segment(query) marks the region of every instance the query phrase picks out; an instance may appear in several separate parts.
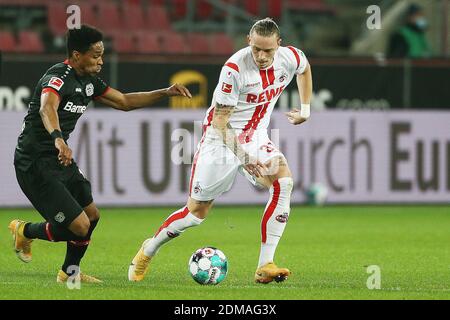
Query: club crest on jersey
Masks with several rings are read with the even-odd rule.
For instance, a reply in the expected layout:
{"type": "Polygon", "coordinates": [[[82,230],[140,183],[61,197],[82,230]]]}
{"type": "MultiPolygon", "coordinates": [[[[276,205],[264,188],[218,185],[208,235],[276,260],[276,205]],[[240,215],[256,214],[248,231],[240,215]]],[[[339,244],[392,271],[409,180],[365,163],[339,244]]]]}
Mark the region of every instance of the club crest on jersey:
{"type": "Polygon", "coordinates": [[[94,93],[94,87],[92,83],[89,83],[86,87],[86,94],[88,97],[93,95],[94,93]]]}
{"type": "Polygon", "coordinates": [[[283,82],[287,79],[287,75],[288,74],[284,73],[280,76],[279,81],[279,82],[283,82]]]}
{"type": "Polygon", "coordinates": [[[194,193],[195,193],[197,194],[202,192],[202,189],[199,182],[198,181],[194,188],[194,193]]]}
{"type": "Polygon", "coordinates": [[[222,88],[222,92],[227,93],[225,94],[230,94],[232,91],[232,84],[228,84],[224,82],[223,81],[222,88]]]}
{"type": "Polygon", "coordinates": [[[65,220],[65,216],[63,212],[59,212],[55,217],[54,219],[58,222],[61,223],[65,220]]]}
{"type": "Polygon", "coordinates": [[[61,79],[57,77],[52,77],[49,82],[48,85],[48,86],[53,88],[59,91],[64,84],[64,81],[61,79]]]}

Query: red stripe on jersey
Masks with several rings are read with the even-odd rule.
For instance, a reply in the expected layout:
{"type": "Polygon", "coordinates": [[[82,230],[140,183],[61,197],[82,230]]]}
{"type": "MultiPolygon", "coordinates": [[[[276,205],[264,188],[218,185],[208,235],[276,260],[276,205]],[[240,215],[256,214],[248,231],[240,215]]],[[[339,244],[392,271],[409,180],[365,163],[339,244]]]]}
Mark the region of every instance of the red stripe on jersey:
{"type": "Polygon", "coordinates": [[[274,190],[272,197],[272,199],[264,214],[261,225],[261,229],[262,243],[266,243],[267,237],[267,223],[270,218],[272,215],[275,209],[278,204],[280,193],[280,185],[277,179],[273,184],[274,190]]]}
{"type": "Polygon", "coordinates": [[[213,118],[215,107],[213,107],[208,114],[207,119],[207,124],[205,125],[203,125],[203,134],[205,134],[207,127],[209,127],[211,124],[213,118]]]}
{"type": "Polygon", "coordinates": [[[170,216],[161,226],[158,230],[154,237],[155,237],[159,234],[161,230],[167,227],[172,223],[177,220],[183,219],[189,212],[188,208],[186,206],[183,210],[176,213],[170,216]]]}
{"type": "Polygon", "coordinates": [[[294,47],[290,46],[287,46],[287,48],[288,48],[294,53],[297,63],[297,70],[300,65],[300,57],[297,51],[294,47]]]}
{"type": "Polygon", "coordinates": [[[243,144],[250,142],[262,118],[263,118],[267,111],[270,102],[268,102],[263,105],[260,105],[256,106],[255,110],[252,116],[252,117],[243,129],[241,133],[238,138],[240,143],[243,144]]]}
{"type": "Polygon", "coordinates": [[[59,91],[58,93],[55,89],[48,87],[47,87],[43,89],[42,88],[41,95],[47,93],[47,92],[51,92],[57,95],[60,101],[61,99],[61,95],[60,97],[59,91]]]}
{"type": "Polygon", "coordinates": [[[260,76],[262,80],[262,85],[263,89],[265,89],[269,86],[269,82],[267,77],[267,73],[266,70],[260,70],[260,76]]]}
{"type": "Polygon", "coordinates": [[[267,70],[267,78],[268,76],[269,85],[273,85],[275,80],[274,69],[272,66],[271,68],[267,70]]]}
{"type": "Polygon", "coordinates": [[[190,196],[192,192],[192,188],[193,180],[196,168],[196,167],[200,153],[202,144],[206,136],[206,132],[204,132],[204,133],[201,140],[199,144],[198,150],[196,152],[194,156],[191,172],[190,182],[189,187],[189,196],[190,196]]]}
{"type": "Polygon", "coordinates": [[[239,73],[239,68],[236,64],[231,62],[228,62],[224,65],[233,69],[239,73]]]}

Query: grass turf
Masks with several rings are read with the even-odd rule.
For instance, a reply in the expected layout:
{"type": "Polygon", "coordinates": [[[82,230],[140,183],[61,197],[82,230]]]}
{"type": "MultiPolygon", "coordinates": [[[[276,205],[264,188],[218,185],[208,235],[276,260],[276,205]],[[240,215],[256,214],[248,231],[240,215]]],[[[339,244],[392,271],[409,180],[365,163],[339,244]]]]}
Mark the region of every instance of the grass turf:
{"type": "Polygon", "coordinates": [[[34,210],[0,209],[0,299],[193,299],[197,300],[212,299],[248,300],[259,299],[450,299],[450,206],[331,206],[322,208],[294,207],[275,258],[277,264],[290,268],[293,274],[286,282],[265,285],[255,284],[253,278],[259,252],[260,226],[262,207],[215,207],[203,224],[165,245],[152,262],[150,272],[142,283],[127,282],[128,265],[144,239],[155,232],[162,222],[175,208],[119,209],[103,209],[101,220],[94,234],[92,243],[82,263],[82,271],[105,280],[102,285],[82,285],[81,290],[71,290],[55,282],[57,272],[64,258],[66,243],[51,243],[37,240],[33,244],[33,261],[28,264],[21,263],[12,251],[11,238],[7,228],[9,221],[15,218],[36,222],[42,220],[34,210]],[[206,245],[217,246],[228,256],[229,272],[225,281],[216,286],[200,286],[191,279],[187,271],[187,262],[192,252],[206,245]],[[381,290],[369,290],[366,286],[368,265],[379,265],[381,272],[381,290]]]}

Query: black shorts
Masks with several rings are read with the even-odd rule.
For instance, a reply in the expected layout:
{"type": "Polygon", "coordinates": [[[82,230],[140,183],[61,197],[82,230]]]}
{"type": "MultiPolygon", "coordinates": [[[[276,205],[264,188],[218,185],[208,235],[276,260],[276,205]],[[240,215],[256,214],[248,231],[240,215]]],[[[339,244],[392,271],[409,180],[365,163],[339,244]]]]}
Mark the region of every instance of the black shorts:
{"type": "Polygon", "coordinates": [[[36,209],[49,223],[58,225],[68,227],[75,218],[79,216],[83,209],[93,202],[90,182],[86,179],[77,166],[74,161],[70,166],[65,167],[58,162],[57,157],[44,157],[36,160],[25,172],[15,166],[16,175],[19,185],[24,193],[36,209]]]}

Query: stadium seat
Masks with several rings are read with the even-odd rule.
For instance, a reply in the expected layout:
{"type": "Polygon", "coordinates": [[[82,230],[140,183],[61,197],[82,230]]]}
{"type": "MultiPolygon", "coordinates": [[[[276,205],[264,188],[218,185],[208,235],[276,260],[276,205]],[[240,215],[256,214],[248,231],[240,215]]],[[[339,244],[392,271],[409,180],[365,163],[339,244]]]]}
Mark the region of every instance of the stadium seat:
{"type": "Polygon", "coordinates": [[[113,50],[118,53],[134,53],[137,51],[136,38],[131,35],[127,33],[119,32],[115,32],[112,36],[112,40],[113,50]]]}
{"type": "Polygon", "coordinates": [[[123,13],[125,28],[128,30],[141,30],[145,29],[145,24],[143,10],[142,6],[138,4],[136,4],[124,3],[123,8],[123,13]]]}
{"type": "Polygon", "coordinates": [[[286,5],[289,10],[300,11],[308,12],[315,13],[313,12],[320,13],[332,13],[335,11],[330,7],[322,0],[287,0],[287,4],[286,5]]]}
{"type": "Polygon", "coordinates": [[[184,54],[188,53],[188,47],[186,43],[185,38],[180,34],[173,32],[164,32],[162,33],[161,34],[162,46],[162,50],[164,53],[175,54],[184,54]]]}
{"type": "Polygon", "coordinates": [[[159,36],[157,33],[151,32],[143,32],[137,34],[137,53],[148,54],[157,54],[161,53],[162,49],[160,41],[159,36]]]}
{"type": "Polygon", "coordinates": [[[205,20],[211,17],[213,11],[213,7],[212,6],[208,1],[204,0],[197,0],[196,5],[196,17],[199,19],[205,20]]]}
{"type": "Polygon", "coordinates": [[[171,8],[170,15],[173,20],[181,20],[185,18],[187,13],[187,0],[169,0],[169,7],[171,8]]]}
{"type": "Polygon", "coordinates": [[[234,45],[232,40],[227,34],[223,33],[215,33],[217,34],[212,34],[210,35],[211,39],[211,48],[210,53],[216,55],[230,55],[234,53],[234,45]]]}
{"type": "Polygon", "coordinates": [[[19,38],[17,51],[29,53],[41,53],[45,51],[45,49],[41,39],[39,33],[34,31],[20,31],[19,34],[18,38],[19,38]]]}
{"type": "Polygon", "coordinates": [[[166,9],[164,7],[160,6],[150,6],[147,8],[146,15],[146,19],[145,23],[147,28],[154,30],[171,30],[171,27],[166,9]]]}
{"type": "Polygon", "coordinates": [[[13,34],[11,32],[5,31],[0,31],[0,50],[4,51],[5,52],[12,52],[16,51],[17,47],[17,44],[13,34]]]}
{"type": "Polygon", "coordinates": [[[99,13],[97,26],[106,34],[111,34],[117,32],[115,31],[124,30],[123,19],[118,5],[114,2],[110,1],[106,2],[107,1],[102,1],[98,3],[98,11],[99,13]]]}
{"type": "Polygon", "coordinates": [[[205,55],[210,54],[210,40],[208,36],[204,34],[200,33],[191,33],[186,35],[186,38],[189,45],[190,53],[193,54],[203,54],[205,55]]]}
{"type": "Polygon", "coordinates": [[[261,5],[263,4],[262,1],[258,0],[245,0],[244,7],[245,11],[254,16],[260,16],[261,12],[261,5]]]}
{"type": "Polygon", "coordinates": [[[79,4],[81,12],[81,23],[86,24],[93,26],[96,26],[97,22],[97,17],[95,9],[95,6],[89,2],[84,2],[79,4]]]}
{"type": "Polygon", "coordinates": [[[47,8],[47,19],[49,28],[51,32],[54,36],[60,36],[64,34],[67,30],[66,19],[67,14],[66,13],[66,8],[64,4],[60,2],[49,2],[47,8]]]}
{"type": "Polygon", "coordinates": [[[267,6],[268,8],[268,16],[275,19],[279,19],[281,17],[282,13],[282,8],[283,2],[278,0],[267,0],[268,2],[267,6]]]}

